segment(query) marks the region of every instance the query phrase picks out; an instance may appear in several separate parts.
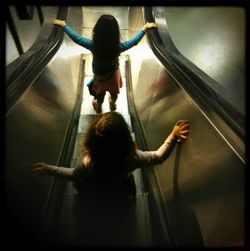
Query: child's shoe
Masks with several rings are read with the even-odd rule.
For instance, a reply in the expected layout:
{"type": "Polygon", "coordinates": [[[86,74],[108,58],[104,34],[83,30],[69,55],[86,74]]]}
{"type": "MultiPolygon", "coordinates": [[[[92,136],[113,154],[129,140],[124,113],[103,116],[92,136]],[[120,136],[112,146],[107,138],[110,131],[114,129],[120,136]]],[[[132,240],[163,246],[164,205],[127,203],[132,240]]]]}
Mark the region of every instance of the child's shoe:
{"type": "Polygon", "coordinates": [[[102,111],[102,106],[99,105],[96,99],[93,99],[92,103],[93,107],[96,112],[97,113],[101,113],[102,111]]]}

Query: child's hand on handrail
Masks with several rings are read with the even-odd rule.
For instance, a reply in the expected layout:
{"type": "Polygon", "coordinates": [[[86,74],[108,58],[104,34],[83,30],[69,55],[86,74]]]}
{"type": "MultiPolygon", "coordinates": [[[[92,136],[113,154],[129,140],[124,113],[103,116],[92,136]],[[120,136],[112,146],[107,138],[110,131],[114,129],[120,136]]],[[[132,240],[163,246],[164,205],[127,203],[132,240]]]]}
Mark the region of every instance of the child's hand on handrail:
{"type": "Polygon", "coordinates": [[[66,24],[66,21],[64,20],[55,19],[53,23],[55,25],[63,28],[66,24]]]}
{"type": "Polygon", "coordinates": [[[146,31],[148,29],[153,28],[157,28],[157,26],[155,22],[149,22],[151,23],[147,22],[143,27],[142,30],[146,31]]]}

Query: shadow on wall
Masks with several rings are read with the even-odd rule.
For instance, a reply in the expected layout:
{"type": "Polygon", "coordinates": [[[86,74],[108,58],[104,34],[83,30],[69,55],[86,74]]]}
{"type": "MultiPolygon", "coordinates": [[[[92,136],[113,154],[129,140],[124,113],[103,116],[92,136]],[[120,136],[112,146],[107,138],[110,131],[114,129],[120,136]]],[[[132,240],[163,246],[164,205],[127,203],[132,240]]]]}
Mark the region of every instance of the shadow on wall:
{"type": "Polygon", "coordinates": [[[175,239],[177,246],[184,247],[203,247],[203,240],[199,224],[196,216],[193,210],[185,205],[182,201],[179,195],[178,180],[178,176],[181,150],[182,144],[177,144],[176,149],[176,155],[174,167],[173,178],[173,190],[174,194],[173,199],[168,206],[169,210],[170,217],[172,225],[172,229],[175,239]]]}

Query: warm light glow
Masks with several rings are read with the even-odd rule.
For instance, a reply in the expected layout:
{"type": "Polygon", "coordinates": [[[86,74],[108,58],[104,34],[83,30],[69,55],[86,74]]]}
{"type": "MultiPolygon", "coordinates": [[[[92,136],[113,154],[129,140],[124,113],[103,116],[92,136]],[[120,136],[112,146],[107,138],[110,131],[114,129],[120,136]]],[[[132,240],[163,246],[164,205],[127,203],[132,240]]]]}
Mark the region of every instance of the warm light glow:
{"type": "Polygon", "coordinates": [[[205,48],[202,47],[204,46],[199,47],[199,50],[194,61],[201,69],[216,69],[217,66],[219,62],[221,54],[223,53],[223,47],[218,43],[214,43],[209,46],[207,44],[205,48]]]}
{"type": "Polygon", "coordinates": [[[128,50],[127,54],[132,55],[134,55],[132,56],[141,60],[149,58],[153,57],[152,56],[152,52],[147,44],[143,44],[135,46],[134,47],[129,50],[128,50]]]}
{"type": "Polygon", "coordinates": [[[204,53],[203,51],[200,58],[202,65],[207,66],[212,66],[216,61],[218,57],[216,54],[216,52],[212,50],[204,50],[204,53]]]}
{"type": "Polygon", "coordinates": [[[82,54],[91,54],[91,52],[83,47],[75,45],[71,46],[67,46],[66,44],[62,44],[62,46],[60,48],[60,52],[57,54],[61,57],[66,59],[70,57],[75,56],[82,54]]]}

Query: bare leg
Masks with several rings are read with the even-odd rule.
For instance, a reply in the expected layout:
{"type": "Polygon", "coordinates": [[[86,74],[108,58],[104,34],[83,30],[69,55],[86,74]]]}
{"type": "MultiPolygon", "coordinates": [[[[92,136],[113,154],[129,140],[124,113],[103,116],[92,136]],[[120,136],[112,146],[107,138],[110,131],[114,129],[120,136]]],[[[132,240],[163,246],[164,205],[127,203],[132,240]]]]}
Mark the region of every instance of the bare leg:
{"type": "Polygon", "coordinates": [[[110,108],[111,111],[115,111],[116,109],[116,101],[118,97],[118,94],[116,93],[110,93],[110,94],[109,102],[110,108]]]}
{"type": "Polygon", "coordinates": [[[94,108],[96,112],[97,113],[101,113],[102,111],[102,103],[103,103],[106,92],[102,92],[104,93],[100,93],[97,95],[97,99],[94,99],[92,102],[94,108]]]}

